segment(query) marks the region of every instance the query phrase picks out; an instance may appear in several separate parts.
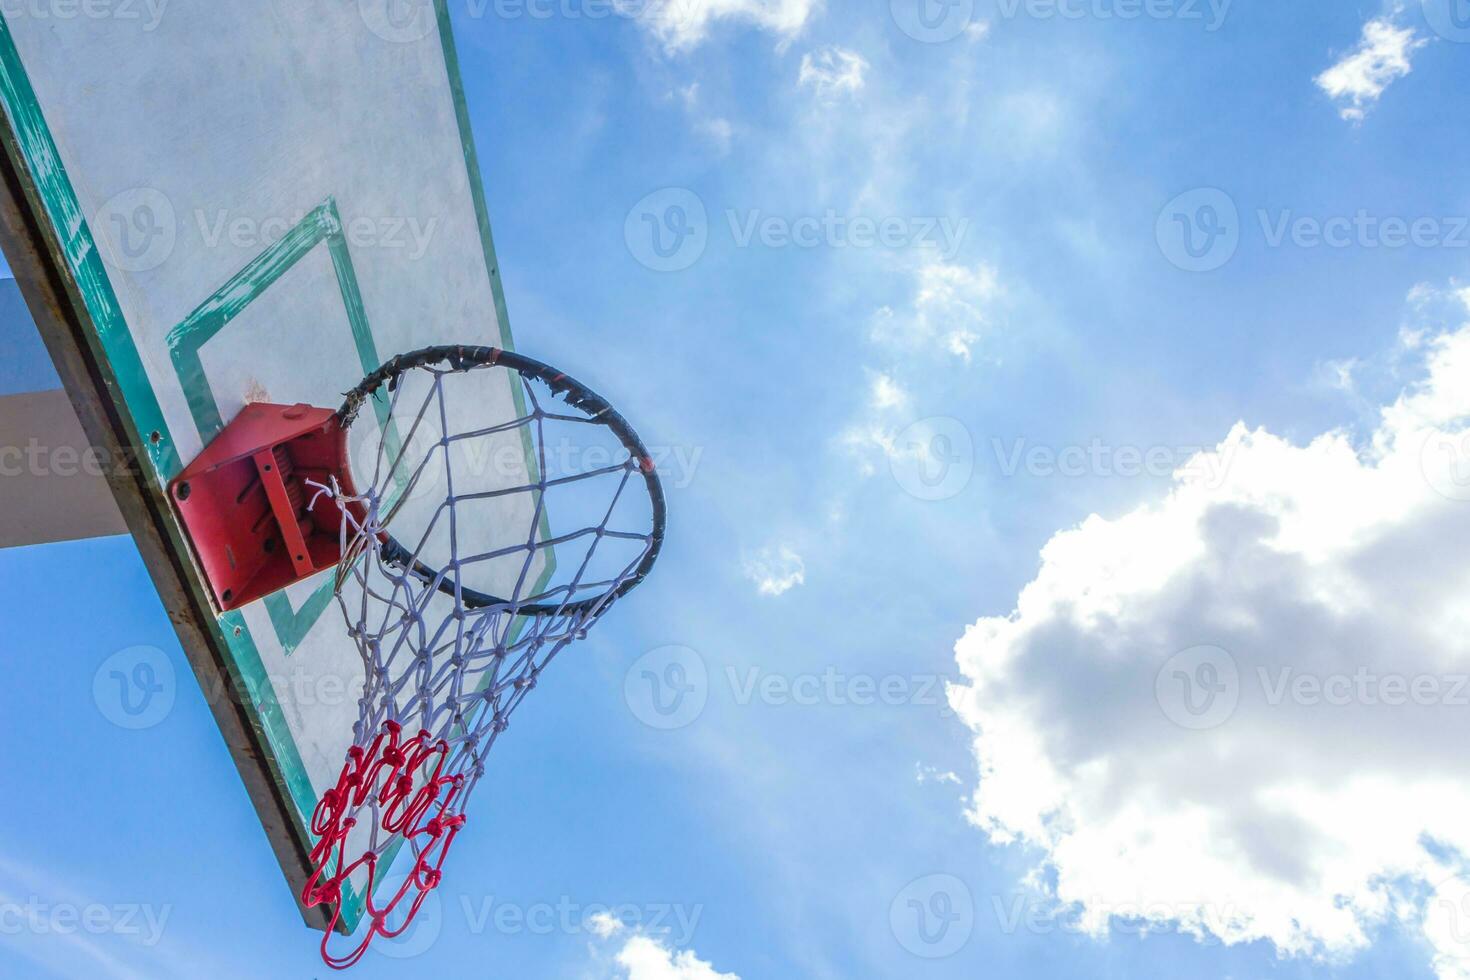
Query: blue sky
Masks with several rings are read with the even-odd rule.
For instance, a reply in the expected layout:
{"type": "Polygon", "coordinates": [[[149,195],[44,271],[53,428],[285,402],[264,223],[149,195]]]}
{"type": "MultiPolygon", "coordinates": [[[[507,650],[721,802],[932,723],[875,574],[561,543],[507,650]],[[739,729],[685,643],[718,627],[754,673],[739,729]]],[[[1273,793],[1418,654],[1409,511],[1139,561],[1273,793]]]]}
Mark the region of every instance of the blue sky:
{"type": "MultiPolygon", "coordinates": [[[[495,751],[495,795],[482,792],[433,909],[404,945],[368,955],[356,974],[703,980],[715,977],[1470,977],[1464,711],[1454,690],[1465,668],[1463,425],[1470,414],[1470,197],[1462,166],[1470,147],[1470,51],[1447,5],[1102,0],[823,4],[810,0],[679,0],[617,14],[583,0],[527,5],[450,2],[517,346],[609,394],[652,445],[665,447],[672,530],[656,574],[556,665],[495,751]],[[1434,694],[1396,705],[1384,678],[1426,679],[1434,694]],[[1301,675],[1323,687],[1357,676],[1345,701],[1294,685],[1301,675]]],[[[0,974],[20,976],[322,976],[314,935],[303,927],[228,754],[130,540],[112,539],[0,552],[11,800],[0,818],[0,974]],[[106,691],[109,657],[141,647],[170,706],[147,728],[124,728],[106,691]],[[91,909],[95,928],[67,928],[66,909],[91,909]]]]}

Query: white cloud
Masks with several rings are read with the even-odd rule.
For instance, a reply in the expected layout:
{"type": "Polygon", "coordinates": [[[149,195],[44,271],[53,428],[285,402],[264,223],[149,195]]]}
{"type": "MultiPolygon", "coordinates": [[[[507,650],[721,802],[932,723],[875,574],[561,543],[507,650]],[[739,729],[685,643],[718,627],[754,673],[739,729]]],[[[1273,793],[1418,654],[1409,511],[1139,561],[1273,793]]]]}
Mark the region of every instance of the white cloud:
{"type": "Polygon", "coordinates": [[[871,392],[870,398],[872,407],[879,410],[896,409],[904,407],[908,401],[907,392],[896,382],[889,375],[875,372],[872,377],[871,392]]]}
{"type": "Polygon", "coordinates": [[[983,263],[970,267],[937,259],[931,259],[918,267],[915,276],[915,292],[911,309],[900,312],[884,306],[877,311],[871,328],[874,341],[923,347],[969,361],[983,329],[990,323],[989,307],[1000,291],[995,271],[983,263]]]}
{"type": "Polygon", "coordinates": [[[678,950],[668,947],[663,940],[649,936],[636,927],[618,948],[604,942],[624,933],[626,928],[620,920],[608,913],[599,913],[590,918],[589,923],[594,935],[605,943],[593,944],[590,948],[600,975],[610,968],[616,980],[741,980],[737,974],[717,972],[709,962],[701,960],[691,949],[678,950]]]}
{"type": "Polygon", "coordinates": [[[756,554],[747,556],[744,561],[744,573],[755,584],[760,595],[779,596],[797,586],[804,584],[805,571],[802,559],[790,546],[783,544],[766,548],[756,554]]]}
{"type": "Polygon", "coordinates": [[[1331,98],[1348,103],[1340,108],[1341,118],[1355,122],[1361,121],[1389,84],[1411,72],[1410,55],[1427,42],[1418,38],[1412,28],[1396,26],[1390,18],[1378,18],[1365,24],[1361,38],[1357,46],[1339,61],[1316,77],[1315,82],[1331,98]]]}
{"type": "Polygon", "coordinates": [[[702,109],[699,82],[693,82],[685,86],[678,86],[667,93],[666,98],[680,102],[691,119],[694,130],[705,137],[713,144],[720,155],[727,154],[733,141],[734,127],[728,119],[718,116],[708,114],[702,109]]]}
{"type": "Polygon", "coordinates": [[[616,963],[624,970],[623,980],[740,980],[737,974],[716,972],[711,963],[699,959],[692,950],[674,951],[648,936],[636,935],[629,938],[616,957],[616,963]]]}
{"type": "Polygon", "coordinates": [[[879,471],[871,456],[876,453],[889,458],[896,458],[900,452],[896,442],[896,431],[894,427],[878,421],[870,421],[849,426],[841,434],[838,441],[857,461],[859,474],[868,478],[879,471]]]}
{"type": "Polygon", "coordinates": [[[709,139],[721,155],[728,153],[733,139],[733,128],[731,123],[726,119],[719,117],[713,117],[696,121],[696,130],[709,139]]]}
{"type": "Polygon", "coordinates": [[[588,924],[593,933],[600,938],[608,938],[620,932],[624,927],[622,922],[615,916],[608,912],[598,912],[589,917],[588,924]]]}
{"type": "Polygon", "coordinates": [[[707,39],[713,25],[720,22],[749,24],[776,35],[782,48],[798,35],[821,4],[818,0],[646,0],[618,0],[629,10],[638,14],[647,28],[669,53],[688,52],[707,39]]]}
{"type": "Polygon", "coordinates": [[[1214,452],[1229,463],[1223,482],[1194,478],[1209,467],[1187,466],[1166,498],[1112,520],[1094,515],[1045,544],[1037,577],[1021,591],[1013,613],[978,619],[955,648],[967,685],[951,689],[951,703],[972,731],[980,775],[969,816],[996,843],[1022,842],[1040,850],[1036,879],[1092,933],[1104,933],[1115,918],[1140,919],[1233,943],[1267,939],[1285,953],[1332,956],[1366,946],[1371,929],[1416,906],[1442,979],[1470,977],[1470,904],[1455,905],[1451,926],[1424,904],[1465,888],[1445,854],[1470,855],[1470,777],[1464,766],[1465,679],[1470,667],[1470,324],[1422,342],[1425,376],[1380,409],[1365,441],[1334,430],[1303,446],[1238,424],[1214,452]],[[1405,697],[1395,679],[1441,702],[1436,706],[1389,703],[1405,697]],[[1226,651],[1203,659],[1179,652],[1204,645],[1226,651]]]}
{"type": "Polygon", "coordinates": [[[915,769],[916,773],[916,782],[921,785],[932,782],[937,783],[955,785],[962,785],[962,781],[958,775],[951,771],[941,771],[937,767],[916,763],[915,769]]]}
{"type": "Polygon", "coordinates": [[[834,99],[845,94],[855,94],[863,89],[865,73],[869,66],[867,61],[857,54],[833,45],[804,55],[799,69],[798,84],[811,87],[819,98],[826,100],[834,99]]]}

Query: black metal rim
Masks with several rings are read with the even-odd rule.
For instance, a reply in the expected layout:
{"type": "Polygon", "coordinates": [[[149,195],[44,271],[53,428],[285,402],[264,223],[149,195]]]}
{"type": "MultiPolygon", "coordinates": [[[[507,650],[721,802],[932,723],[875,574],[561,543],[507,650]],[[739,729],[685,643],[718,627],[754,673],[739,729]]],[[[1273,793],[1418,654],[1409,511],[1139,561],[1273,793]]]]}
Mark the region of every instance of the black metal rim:
{"type": "MultiPolygon", "coordinates": [[[[666,525],[666,504],[662,486],[647,448],[630,424],[601,396],[583,384],[544,363],[512,351],[484,346],[434,346],[394,356],[347,393],[336,418],[344,431],[351,426],[363,404],[382,386],[395,387],[396,379],[414,369],[445,363],[455,372],[493,366],[504,367],[541,382],[569,405],[587,413],[589,424],[601,424],[610,429],[639,465],[652,507],[652,526],[648,550],[631,576],[609,594],[569,603],[533,603],[513,608],[517,615],[578,615],[595,612],[631,591],[647,576],[661,551],[666,525]]],[[[383,558],[427,581],[433,581],[439,573],[413,558],[412,553],[389,534],[382,548],[383,558]]],[[[439,583],[439,590],[451,596],[460,596],[467,607],[480,608],[491,605],[511,605],[509,600],[473,590],[445,576],[439,583]]]]}

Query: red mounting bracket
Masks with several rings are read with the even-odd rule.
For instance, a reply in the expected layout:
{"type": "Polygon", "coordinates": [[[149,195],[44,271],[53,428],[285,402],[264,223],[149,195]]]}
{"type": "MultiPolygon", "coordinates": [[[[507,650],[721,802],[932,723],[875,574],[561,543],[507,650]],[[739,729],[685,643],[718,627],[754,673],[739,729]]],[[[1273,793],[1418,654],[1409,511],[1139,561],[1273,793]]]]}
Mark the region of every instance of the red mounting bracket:
{"type": "Polygon", "coordinates": [[[348,465],[346,433],[332,410],[308,406],[249,403],[169,485],[169,493],[220,609],[232,610],[335,565],[340,561],[341,510],[337,501],[304,483],[308,479],[327,486],[333,476],[346,495],[354,494],[348,465]]]}

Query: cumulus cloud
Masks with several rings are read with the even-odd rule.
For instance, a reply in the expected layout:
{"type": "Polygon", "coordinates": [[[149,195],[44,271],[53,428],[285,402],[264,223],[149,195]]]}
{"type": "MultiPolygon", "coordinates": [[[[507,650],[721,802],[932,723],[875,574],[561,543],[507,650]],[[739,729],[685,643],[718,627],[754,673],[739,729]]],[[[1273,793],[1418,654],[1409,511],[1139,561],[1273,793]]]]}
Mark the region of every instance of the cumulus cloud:
{"type": "Polygon", "coordinates": [[[776,35],[782,48],[799,34],[819,6],[819,0],[655,0],[634,6],[636,0],[619,0],[641,14],[641,21],[669,53],[687,52],[705,42],[715,24],[724,22],[749,25],[776,35]]]}
{"type": "Polygon", "coordinates": [[[1124,918],[1235,943],[1267,939],[1287,954],[1336,957],[1365,947],[1374,928],[1409,915],[1435,949],[1436,969],[1444,980],[1470,978],[1470,905],[1460,862],[1470,851],[1470,777],[1463,762],[1470,662],[1470,323],[1421,342],[1421,376],[1381,409],[1362,439],[1334,430],[1303,445],[1239,423],[1212,453],[1228,464],[1223,482],[1194,479],[1211,466],[1186,465],[1165,498],[1113,519],[1093,515],[1045,544],[1039,570],[1008,615],[979,618],[955,648],[966,684],[951,688],[951,704],[971,730],[980,776],[968,814],[993,842],[1030,844],[1040,857],[1033,880],[1095,935],[1124,918]]]}
{"type": "Polygon", "coordinates": [[[871,329],[876,342],[926,348],[969,362],[984,329],[990,322],[990,307],[1000,291],[995,270],[984,264],[968,266],[933,258],[918,266],[915,275],[915,291],[912,306],[904,311],[882,306],[877,312],[871,329]]]}
{"type": "Polygon", "coordinates": [[[699,959],[692,950],[674,951],[648,936],[635,935],[629,938],[617,955],[616,962],[625,972],[623,980],[740,980],[737,974],[716,972],[711,963],[699,959]]]}
{"type": "MultiPolygon", "coordinates": [[[[660,940],[636,930],[629,934],[612,957],[616,980],[741,980],[737,974],[717,972],[709,962],[700,960],[692,950],[673,950],[660,940]]],[[[589,919],[593,933],[601,940],[608,940],[625,933],[626,928],[622,922],[610,914],[600,913],[589,919]]],[[[593,948],[599,960],[603,960],[606,954],[593,948]]]]}
{"type": "Polygon", "coordinates": [[[1365,25],[1358,45],[1340,60],[1317,76],[1314,82],[1330,97],[1342,103],[1339,113],[1343,119],[1355,122],[1361,121],[1389,84],[1411,72],[1410,54],[1427,43],[1411,28],[1398,26],[1388,17],[1371,20],[1365,25]]]}
{"type": "Polygon", "coordinates": [[[804,584],[804,564],[801,557],[789,546],[783,544],[766,548],[744,559],[744,570],[747,577],[756,584],[759,593],[768,596],[779,596],[797,586],[804,584]]]}
{"type": "Polygon", "coordinates": [[[804,55],[799,68],[798,84],[812,88],[820,99],[829,100],[859,92],[864,87],[864,75],[869,66],[866,60],[854,52],[833,45],[804,55]]]}

